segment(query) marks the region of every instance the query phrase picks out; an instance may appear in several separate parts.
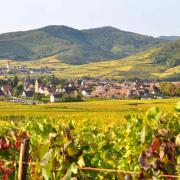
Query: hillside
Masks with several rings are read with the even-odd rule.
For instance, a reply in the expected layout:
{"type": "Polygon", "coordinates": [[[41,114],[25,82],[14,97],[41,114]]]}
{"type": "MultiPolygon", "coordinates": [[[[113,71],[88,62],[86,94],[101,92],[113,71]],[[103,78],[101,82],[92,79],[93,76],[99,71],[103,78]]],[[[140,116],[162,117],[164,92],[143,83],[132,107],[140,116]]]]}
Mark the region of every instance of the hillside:
{"type": "Polygon", "coordinates": [[[160,40],[160,39],[120,30],[112,27],[105,27],[93,29],[85,30],[79,30],[64,26],[48,26],[43,28],[22,32],[17,32],[2,34],[0,36],[0,59],[5,59],[6,58],[19,61],[36,60],[42,58],[51,56],[55,56],[63,62],[69,64],[83,64],[98,61],[104,61],[110,59],[117,59],[136,53],[146,50],[151,47],[157,46],[166,40],[160,40]]]}
{"type": "Polygon", "coordinates": [[[151,57],[154,63],[157,64],[165,65],[168,68],[174,67],[180,65],[180,40],[177,40],[177,41],[169,43],[166,44],[162,46],[159,50],[159,51],[156,52],[151,55],[151,57]]]}
{"type": "Polygon", "coordinates": [[[157,46],[159,43],[164,42],[160,40],[149,36],[146,36],[135,33],[130,32],[122,31],[116,28],[110,27],[101,27],[103,28],[98,28],[86,30],[82,31],[85,33],[88,40],[91,44],[93,46],[97,48],[101,48],[101,49],[109,51],[116,55],[119,58],[143,51],[148,49],[149,48],[157,46]]]}
{"type": "MultiPolygon", "coordinates": [[[[53,71],[51,72],[60,78],[73,78],[84,77],[103,78],[120,79],[118,80],[138,78],[147,79],[180,79],[180,65],[172,68],[168,68],[164,65],[160,64],[155,64],[151,58],[152,54],[159,52],[160,48],[153,48],[135,55],[132,55],[122,59],[116,60],[111,60],[103,62],[95,62],[87,64],[79,65],[73,65],[67,64],[61,61],[55,56],[44,58],[34,61],[18,62],[20,61],[12,61],[11,64],[13,66],[24,65],[25,67],[35,69],[41,67],[45,67],[47,66],[53,71]]],[[[0,60],[0,67],[6,67],[7,60],[0,60]]]]}

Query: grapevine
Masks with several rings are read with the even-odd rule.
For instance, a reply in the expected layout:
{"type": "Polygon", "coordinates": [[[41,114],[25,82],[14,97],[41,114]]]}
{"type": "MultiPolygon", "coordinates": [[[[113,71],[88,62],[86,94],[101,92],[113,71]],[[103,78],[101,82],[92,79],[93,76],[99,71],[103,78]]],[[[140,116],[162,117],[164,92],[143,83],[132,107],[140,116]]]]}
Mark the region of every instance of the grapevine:
{"type": "Polygon", "coordinates": [[[159,179],[173,179],[179,175],[180,153],[180,116],[178,106],[175,112],[164,113],[157,108],[152,108],[148,110],[145,116],[135,115],[127,115],[125,118],[127,122],[120,125],[113,123],[105,127],[98,126],[88,121],[83,121],[83,125],[72,120],[65,122],[55,120],[41,119],[36,119],[30,118],[20,122],[13,122],[8,128],[1,132],[0,143],[0,171],[3,178],[6,179],[11,178],[17,175],[20,146],[24,138],[30,138],[31,142],[28,172],[32,179],[40,179],[44,178],[45,180],[54,179],[111,179],[150,179],[154,178],[159,179]],[[108,171],[100,171],[106,169],[108,171]]]}

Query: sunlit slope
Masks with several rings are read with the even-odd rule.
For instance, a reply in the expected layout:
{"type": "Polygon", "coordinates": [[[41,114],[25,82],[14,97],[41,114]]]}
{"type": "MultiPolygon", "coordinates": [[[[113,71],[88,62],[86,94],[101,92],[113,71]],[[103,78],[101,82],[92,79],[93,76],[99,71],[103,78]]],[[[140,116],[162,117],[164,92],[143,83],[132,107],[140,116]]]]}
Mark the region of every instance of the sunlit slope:
{"type": "Polygon", "coordinates": [[[160,76],[158,77],[164,78],[174,75],[179,75],[180,77],[180,64],[179,66],[173,67],[168,69],[161,73],[154,73],[155,76],[160,76]]]}
{"type": "MultiPolygon", "coordinates": [[[[12,65],[14,66],[21,65],[19,64],[24,65],[28,68],[37,68],[44,67],[48,66],[52,71],[53,73],[59,77],[64,78],[83,77],[85,76],[101,78],[102,77],[121,79],[136,78],[147,78],[145,79],[154,78],[162,78],[170,76],[176,74],[180,73],[180,69],[179,66],[177,67],[172,68],[168,69],[164,66],[162,65],[153,64],[151,58],[151,54],[159,50],[158,48],[155,48],[135,55],[129,56],[126,58],[118,60],[107,61],[103,62],[98,62],[81,65],[71,65],[63,63],[56,58],[56,56],[41,59],[36,61],[18,62],[12,61],[12,65]]],[[[2,60],[0,63],[1,66],[5,66],[7,62],[7,60],[2,60]]]]}

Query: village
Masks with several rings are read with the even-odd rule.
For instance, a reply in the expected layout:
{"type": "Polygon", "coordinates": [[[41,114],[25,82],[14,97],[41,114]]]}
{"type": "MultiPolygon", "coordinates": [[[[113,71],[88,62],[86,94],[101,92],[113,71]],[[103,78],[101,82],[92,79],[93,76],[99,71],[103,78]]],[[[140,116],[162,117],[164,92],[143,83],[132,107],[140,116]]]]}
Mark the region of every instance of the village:
{"type": "MultiPolygon", "coordinates": [[[[140,99],[144,100],[153,99],[158,99],[167,97],[167,94],[164,94],[162,88],[161,83],[156,81],[145,81],[139,80],[119,82],[106,79],[93,79],[89,78],[65,79],[59,79],[53,75],[49,74],[45,76],[42,71],[38,73],[42,76],[41,77],[34,75],[33,77],[28,75],[20,79],[16,76],[12,79],[8,79],[7,76],[0,80],[0,100],[24,104],[32,104],[48,102],[52,103],[57,102],[73,102],[82,101],[89,98],[114,99],[140,99]]],[[[176,86],[178,90],[180,86],[180,82],[171,82],[174,90],[176,86]]],[[[3,70],[7,72],[13,72],[9,62],[8,61],[7,68],[3,70]]],[[[47,69],[45,73],[50,73],[47,69]]],[[[179,91],[178,93],[173,95],[178,95],[179,91]]]]}
{"type": "MultiPolygon", "coordinates": [[[[16,93],[17,89],[10,84],[5,83],[1,85],[0,92],[0,98],[4,97],[4,99],[8,99],[12,102],[16,102],[28,104],[29,102],[33,103],[33,101],[41,101],[42,97],[51,103],[56,102],[60,102],[66,96],[67,101],[78,101],[77,97],[79,97],[79,102],[83,98],[92,98],[115,99],[133,99],[131,98],[140,99],[145,99],[162,98],[161,92],[160,90],[160,86],[158,82],[126,82],[120,83],[108,81],[94,80],[89,80],[85,79],[83,80],[79,79],[73,80],[67,80],[63,85],[47,84],[43,84],[42,79],[34,78],[28,78],[27,76],[24,80],[22,87],[19,93],[16,93]]],[[[6,82],[6,80],[3,81],[6,82]]]]}
{"type": "Polygon", "coordinates": [[[19,66],[12,66],[10,61],[7,61],[6,67],[0,67],[0,74],[1,76],[14,75],[14,76],[17,75],[39,75],[37,74],[49,75],[51,74],[51,70],[47,67],[43,68],[26,68],[23,64],[19,66]]]}

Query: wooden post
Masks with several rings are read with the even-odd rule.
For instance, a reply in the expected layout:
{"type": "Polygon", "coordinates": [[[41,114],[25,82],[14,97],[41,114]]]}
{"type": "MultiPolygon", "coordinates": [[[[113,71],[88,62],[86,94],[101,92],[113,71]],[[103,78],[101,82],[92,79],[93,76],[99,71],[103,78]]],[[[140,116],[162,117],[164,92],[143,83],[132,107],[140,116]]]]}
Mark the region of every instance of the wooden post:
{"type": "Polygon", "coordinates": [[[30,139],[26,139],[22,142],[20,152],[19,165],[18,176],[18,180],[26,180],[27,172],[28,165],[29,153],[29,149],[30,139]]]}

